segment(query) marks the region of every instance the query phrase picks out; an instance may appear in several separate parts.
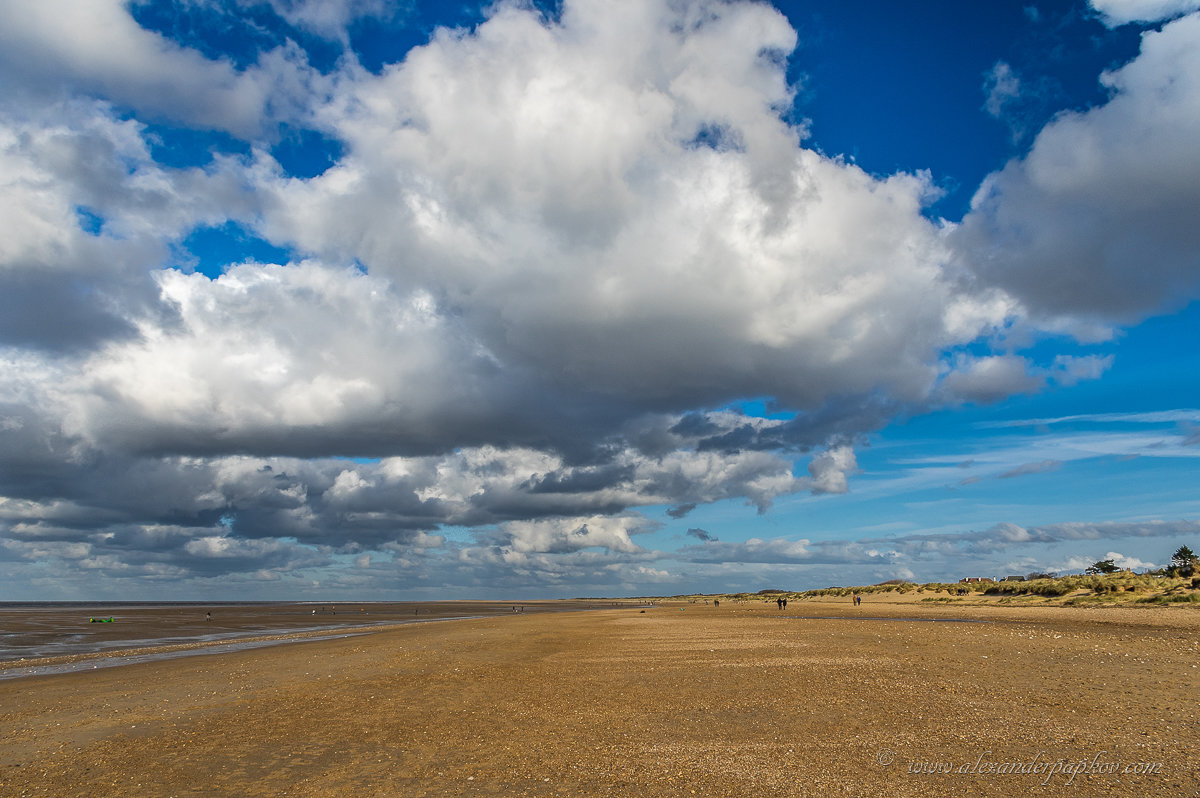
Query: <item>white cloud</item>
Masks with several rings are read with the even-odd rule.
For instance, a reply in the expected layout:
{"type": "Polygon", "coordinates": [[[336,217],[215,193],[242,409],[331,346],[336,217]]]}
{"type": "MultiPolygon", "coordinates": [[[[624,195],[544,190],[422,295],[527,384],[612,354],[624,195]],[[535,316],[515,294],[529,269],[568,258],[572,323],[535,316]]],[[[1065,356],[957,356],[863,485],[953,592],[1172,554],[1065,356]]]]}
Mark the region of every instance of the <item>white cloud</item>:
{"type": "Polygon", "coordinates": [[[1200,422],[1200,410],[1192,409],[1180,409],[1176,410],[1158,411],[1139,413],[1098,413],[1082,414],[1052,418],[1037,418],[998,422],[986,422],[980,427],[993,428],[1023,426],[1044,426],[1072,422],[1105,423],[1164,424],[1175,424],[1200,422]]]}
{"type": "Polygon", "coordinates": [[[1041,380],[1029,374],[1030,362],[1023,357],[1005,355],[973,358],[963,356],[956,358],[954,368],[943,378],[940,389],[945,402],[963,402],[990,403],[1017,394],[1034,392],[1041,386],[1041,380]]]}
{"type": "Polygon", "coordinates": [[[1071,386],[1085,380],[1097,379],[1110,369],[1115,359],[1113,355],[1101,356],[1095,355],[1079,357],[1073,356],[1059,355],[1054,358],[1053,368],[1049,372],[1055,382],[1063,386],[1071,386]]]}
{"type": "Polygon", "coordinates": [[[1025,138],[1034,122],[1039,119],[1056,92],[1056,88],[1052,79],[1042,76],[1027,80],[1016,71],[1007,61],[999,60],[985,73],[982,87],[984,95],[983,110],[1009,128],[1011,141],[1015,144],[1025,138]]]}
{"type": "Polygon", "coordinates": [[[1151,23],[1174,18],[1200,9],[1200,0],[1088,0],[1091,7],[1100,13],[1102,20],[1110,27],[1115,27],[1132,22],[1151,23]]]}
{"type": "Polygon", "coordinates": [[[1101,559],[1108,559],[1113,561],[1116,566],[1123,569],[1138,570],[1143,570],[1152,569],[1158,567],[1155,563],[1142,560],[1136,557],[1127,556],[1119,553],[1110,551],[1101,559]]]}
{"type": "Polygon", "coordinates": [[[1002,288],[1023,302],[1035,318],[1071,320],[1077,337],[1094,337],[1096,323],[1127,323],[1195,296],[1200,286],[1200,231],[1190,210],[1200,205],[1200,162],[1194,157],[1200,122],[1200,15],[1191,15],[1144,34],[1139,57],[1101,78],[1114,95],[1108,103],[1086,111],[1061,113],[1039,133],[1029,154],[987,178],[974,197],[971,211],[952,237],[960,259],[984,281],[1002,288]]]}
{"type": "Polygon", "coordinates": [[[0,342],[39,349],[64,350],[99,347],[112,338],[130,338],[140,317],[157,324],[170,323],[162,317],[159,291],[149,273],[169,258],[169,247],[198,225],[254,218],[254,201],[246,186],[245,168],[254,164],[221,157],[204,169],[173,170],[159,165],[151,156],[141,122],[120,119],[106,103],[80,100],[49,107],[8,108],[0,103],[0,206],[6,209],[0,216],[0,342]],[[83,214],[94,217],[95,229],[84,223],[83,214]]]}
{"type": "MultiPolygon", "coordinates": [[[[1188,17],[1147,35],[1139,59],[1106,77],[1114,100],[1089,112],[1059,116],[1026,157],[991,178],[958,230],[922,216],[935,191],[928,173],[878,177],[804,147],[804,129],[784,121],[792,96],[783,58],[798,41],[783,15],[765,4],[571,1],[552,22],[530,7],[501,2],[475,30],[445,31],[374,76],[347,59],[325,80],[290,45],[263,53],[242,69],[140,28],[118,0],[18,4],[1,0],[0,68],[10,92],[0,108],[0,514],[12,557],[47,558],[115,576],[292,573],[350,556],[362,571],[401,570],[420,581],[613,584],[611,569],[628,567],[644,581],[675,579],[634,536],[655,526],[635,508],[665,505],[679,519],[702,503],[743,500],[764,511],[782,495],[845,492],[857,467],[853,444],[897,414],[944,402],[986,401],[1102,375],[1110,358],[1059,357],[1047,368],[1014,354],[947,357],[1010,323],[1097,330],[1186,294],[1196,266],[1194,135],[1197,129],[1195,23],[1188,17]],[[190,231],[231,220],[304,254],[289,264],[229,263],[218,279],[167,269],[190,231]],[[163,119],[250,138],[250,156],[216,156],[205,169],[171,169],[153,160],[144,122],[163,119]],[[286,178],[266,152],[279,119],[309,123],[344,147],[339,161],[316,179],[286,178]],[[758,419],[718,408],[745,397],[770,397],[796,418],[758,419]],[[792,473],[798,456],[811,456],[808,477],[792,473]]],[[[706,555],[762,563],[853,562],[898,573],[909,551],[884,541],[838,546],[785,540],[705,544],[706,555]]],[[[380,2],[272,1],[272,8],[295,26],[338,40],[354,18],[390,13],[380,2]]],[[[998,63],[991,101],[998,113],[1022,91],[998,63]]],[[[998,474],[1044,455],[1008,453],[988,466],[998,474]]]]}
{"type": "Polygon", "coordinates": [[[635,515],[621,516],[595,516],[588,518],[549,519],[538,521],[518,521],[503,523],[499,528],[512,551],[523,553],[567,552],[597,547],[616,552],[635,553],[643,550],[629,538],[648,523],[646,519],[635,515]]]}
{"type": "Polygon", "coordinates": [[[812,493],[845,493],[848,489],[847,474],[852,473],[857,469],[857,463],[853,450],[845,445],[828,450],[813,458],[809,465],[809,471],[813,479],[812,493]]]}
{"type": "Polygon", "coordinates": [[[1130,557],[1114,551],[1110,551],[1101,556],[1091,558],[1084,556],[1074,556],[1057,563],[1052,567],[1055,572],[1076,572],[1085,571],[1097,562],[1107,560],[1113,561],[1114,565],[1119,568],[1140,571],[1153,569],[1157,567],[1155,563],[1142,560],[1136,557],[1130,557]]]}
{"type": "Polygon", "coordinates": [[[998,475],[998,478],[1003,479],[1011,478],[1055,471],[1061,468],[1063,464],[1061,461],[1049,459],[1040,461],[1025,463],[1011,470],[1005,472],[998,475]]]}
{"type": "MultiPolygon", "coordinates": [[[[747,395],[769,395],[805,411],[790,438],[820,446],[836,402],[838,434],[849,437],[882,424],[890,405],[924,402],[936,381],[938,352],[1005,319],[1012,305],[985,291],[981,297],[960,294],[941,271],[942,231],[919,214],[930,189],[928,177],[901,175],[882,180],[798,146],[800,133],[778,117],[790,94],[781,62],[768,54],[794,47],[795,35],[778,11],[758,5],[645,3],[603,8],[582,0],[564,8],[561,23],[549,23],[530,10],[502,4],[475,32],[443,32],[378,77],[347,67],[314,117],[348,146],[345,158],[313,181],[278,179],[262,161],[220,162],[208,172],[172,172],[147,166],[144,184],[161,190],[97,207],[109,225],[171,240],[227,202],[242,219],[317,256],[289,267],[239,264],[217,280],[167,271],[157,275],[160,306],[120,308],[138,338],[110,346],[84,362],[66,390],[68,430],[93,444],[142,451],[419,454],[489,444],[591,448],[651,412],[714,406],[747,395]],[[697,145],[697,133],[716,128],[730,145],[697,145]],[[225,185],[239,166],[254,192],[225,185]],[[330,264],[365,263],[368,276],[330,264]],[[132,214],[133,200],[152,210],[132,214]]],[[[789,475],[746,481],[758,506],[795,487],[789,475]]],[[[129,152],[146,159],[136,125],[124,123],[129,152]]],[[[74,188],[49,229],[60,230],[80,192],[74,188]]]]}
{"type": "Polygon", "coordinates": [[[756,538],[750,538],[742,542],[726,542],[714,541],[684,549],[679,559],[691,562],[769,563],[806,562],[818,559],[810,548],[811,541],[804,539],[794,540],[786,538],[778,538],[767,540],[756,538]]]}
{"type": "Polygon", "coordinates": [[[129,0],[42,0],[34,4],[17,0],[0,0],[0,13],[6,21],[0,29],[0,62],[6,71],[20,76],[23,87],[55,95],[64,86],[98,93],[115,102],[198,127],[224,129],[243,136],[261,135],[267,114],[287,109],[312,77],[298,48],[284,48],[262,55],[259,64],[239,73],[228,60],[213,60],[139,26],[128,11],[129,0]]]}
{"type": "Polygon", "coordinates": [[[562,391],[594,386],[605,394],[674,405],[717,404],[750,391],[775,395],[789,405],[814,409],[833,396],[881,390],[904,400],[920,400],[934,381],[936,351],[950,340],[968,340],[1005,316],[1006,307],[957,296],[940,272],[940,231],[919,214],[930,187],[927,177],[901,175],[882,181],[797,146],[800,133],[782,122],[776,110],[791,98],[782,68],[762,52],[790,50],[796,38],[781,15],[766,6],[631,4],[609,7],[580,1],[564,8],[561,24],[544,25],[537,15],[505,4],[473,34],[443,32],[378,77],[358,73],[345,81],[320,118],[349,148],[343,161],[314,181],[279,181],[263,230],[331,261],[357,258],[398,287],[432,286],[504,366],[557,375],[562,391]],[[718,129],[724,146],[697,145],[697,134],[718,129]]]}
{"type": "MultiPolygon", "coordinates": [[[[396,13],[396,6],[407,5],[393,0],[266,0],[276,13],[291,24],[327,38],[348,42],[347,28],[351,22],[364,18],[386,18],[396,13]]],[[[259,4],[263,0],[236,0],[243,7],[259,4]]]]}
{"type": "Polygon", "coordinates": [[[999,119],[1003,115],[1005,107],[1015,100],[1020,96],[1021,85],[1020,80],[1009,63],[999,60],[985,78],[985,88],[987,95],[984,107],[988,114],[999,119]]]}

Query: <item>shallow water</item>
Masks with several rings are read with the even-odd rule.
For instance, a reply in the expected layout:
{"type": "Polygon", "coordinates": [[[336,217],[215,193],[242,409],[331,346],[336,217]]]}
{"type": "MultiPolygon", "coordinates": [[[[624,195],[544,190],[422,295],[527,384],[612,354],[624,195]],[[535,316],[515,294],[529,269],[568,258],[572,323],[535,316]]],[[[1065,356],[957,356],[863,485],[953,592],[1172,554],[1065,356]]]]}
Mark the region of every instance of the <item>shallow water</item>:
{"type": "Polygon", "coordinates": [[[481,601],[452,602],[292,603],[243,603],[205,604],[194,602],[166,603],[0,603],[0,676],[16,662],[36,659],[70,657],[152,647],[208,644],[277,635],[305,635],[327,631],[333,634],[352,627],[379,626],[405,622],[514,614],[514,607],[528,613],[611,607],[613,602],[567,601],[519,604],[481,601]],[[89,619],[114,617],[113,623],[91,623],[89,619]]]}
{"type": "Polygon", "coordinates": [[[71,659],[62,662],[11,667],[0,669],[0,680],[34,676],[61,674],[100,669],[151,661],[224,653],[290,643],[345,638],[365,634],[361,632],[344,633],[301,638],[286,638],[220,643],[170,651],[133,654],[119,654],[90,658],[71,659]]]}

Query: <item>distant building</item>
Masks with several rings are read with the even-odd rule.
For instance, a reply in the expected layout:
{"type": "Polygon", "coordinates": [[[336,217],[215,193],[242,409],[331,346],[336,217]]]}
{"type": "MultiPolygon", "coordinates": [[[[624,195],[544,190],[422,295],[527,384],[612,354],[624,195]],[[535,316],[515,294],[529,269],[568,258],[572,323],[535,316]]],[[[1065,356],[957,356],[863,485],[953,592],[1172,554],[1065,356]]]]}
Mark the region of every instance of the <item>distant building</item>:
{"type": "Polygon", "coordinates": [[[966,577],[961,579],[960,578],[960,583],[975,583],[994,582],[995,580],[990,577],[966,577]]]}

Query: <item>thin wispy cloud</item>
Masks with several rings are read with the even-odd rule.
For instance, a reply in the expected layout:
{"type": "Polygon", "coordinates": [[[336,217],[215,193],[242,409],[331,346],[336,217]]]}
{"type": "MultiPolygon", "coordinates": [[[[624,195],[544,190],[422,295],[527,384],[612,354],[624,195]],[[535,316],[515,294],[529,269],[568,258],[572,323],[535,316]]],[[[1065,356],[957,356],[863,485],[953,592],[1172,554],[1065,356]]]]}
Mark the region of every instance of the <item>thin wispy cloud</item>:
{"type": "Polygon", "coordinates": [[[1135,413],[1099,413],[1081,414],[1049,418],[1041,418],[983,422],[977,424],[979,428],[994,429],[1010,427],[1034,427],[1081,422],[1103,424],[1129,423],[1134,424],[1174,424],[1200,421],[1200,410],[1190,409],[1135,413]]]}
{"type": "Polygon", "coordinates": [[[1035,474],[1045,473],[1055,471],[1061,468],[1063,464],[1062,461],[1054,460],[1044,460],[1036,462],[1023,464],[1014,469],[1010,470],[998,475],[999,479],[1007,479],[1035,474]]]}

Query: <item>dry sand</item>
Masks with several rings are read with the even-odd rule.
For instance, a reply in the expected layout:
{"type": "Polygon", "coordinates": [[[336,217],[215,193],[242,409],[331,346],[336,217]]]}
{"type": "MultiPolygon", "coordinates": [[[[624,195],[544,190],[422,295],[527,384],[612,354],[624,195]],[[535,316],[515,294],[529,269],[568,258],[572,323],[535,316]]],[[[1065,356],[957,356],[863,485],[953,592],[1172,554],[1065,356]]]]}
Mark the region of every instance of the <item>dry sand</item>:
{"type": "Polygon", "coordinates": [[[1191,608],[1100,609],[934,606],[899,597],[864,603],[792,601],[783,613],[766,603],[663,604],[653,609],[514,616],[407,626],[360,636],[0,683],[0,795],[79,796],[653,796],[1200,795],[1200,729],[1195,708],[1200,675],[1200,613],[1191,608]]]}

